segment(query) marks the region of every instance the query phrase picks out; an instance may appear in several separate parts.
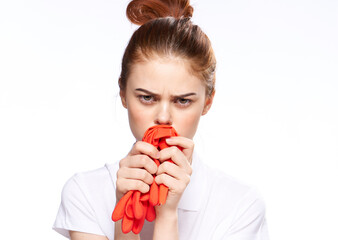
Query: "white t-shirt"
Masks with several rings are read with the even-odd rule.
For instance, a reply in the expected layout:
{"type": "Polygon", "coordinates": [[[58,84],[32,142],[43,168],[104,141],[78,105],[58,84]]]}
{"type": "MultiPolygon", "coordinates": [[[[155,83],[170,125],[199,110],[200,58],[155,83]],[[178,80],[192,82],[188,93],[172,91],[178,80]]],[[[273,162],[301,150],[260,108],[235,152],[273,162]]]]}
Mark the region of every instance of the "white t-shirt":
{"type": "MultiPolygon", "coordinates": [[[[227,175],[204,164],[195,151],[193,156],[192,167],[193,171],[190,182],[183,194],[179,203],[178,210],[179,240],[185,240],[268,240],[268,233],[265,218],[265,205],[259,193],[254,188],[242,183],[227,175]]],[[[68,180],[63,189],[61,204],[54,224],[52,229],[69,238],[69,230],[77,231],[107,236],[110,240],[114,240],[114,222],[110,219],[115,206],[116,174],[120,164],[116,162],[92,171],[76,174],[68,180]]],[[[154,222],[145,222],[140,235],[142,240],[152,240],[154,222]]]]}

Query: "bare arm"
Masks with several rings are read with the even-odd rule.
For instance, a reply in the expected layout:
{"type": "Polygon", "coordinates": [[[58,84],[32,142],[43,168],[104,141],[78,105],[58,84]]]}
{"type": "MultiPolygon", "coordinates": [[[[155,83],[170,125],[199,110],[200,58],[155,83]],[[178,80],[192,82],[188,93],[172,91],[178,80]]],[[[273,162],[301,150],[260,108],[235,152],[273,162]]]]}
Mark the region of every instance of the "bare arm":
{"type": "MultiPolygon", "coordinates": [[[[157,216],[155,221],[153,239],[155,240],[159,239],[164,240],[179,240],[178,223],[177,211],[171,213],[158,215],[157,216]]],[[[157,213],[159,212],[158,210],[157,213]]]]}
{"type": "Polygon", "coordinates": [[[140,240],[140,237],[138,233],[137,235],[132,232],[125,234],[122,232],[121,227],[122,220],[118,220],[120,221],[115,222],[115,226],[114,237],[115,240],[140,240]]]}

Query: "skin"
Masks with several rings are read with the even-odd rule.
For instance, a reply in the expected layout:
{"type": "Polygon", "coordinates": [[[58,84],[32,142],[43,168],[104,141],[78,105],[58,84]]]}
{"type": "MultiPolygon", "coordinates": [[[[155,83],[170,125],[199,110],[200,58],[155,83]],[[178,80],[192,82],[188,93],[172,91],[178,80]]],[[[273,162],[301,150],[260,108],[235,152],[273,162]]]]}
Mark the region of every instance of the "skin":
{"type": "MultiPolygon", "coordinates": [[[[191,74],[188,62],[178,58],[157,56],[150,59],[133,65],[127,83],[125,91],[120,91],[121,100],[124,107],[128,110],[129,124],[136,141],[132,148],[126,157],[120,161],[120,167],[117,173],[117,187],[116,194],[117,202],[128,190],[138,190],[143,193],[148,192],[153,179],[152,174],[157,174],[155,180],[157,184],[165,184],[169,189],[167,200],[165,205],[155,207],[156,213],[153,238],[155,240],[159,239],[163,240],[168,239],[173,240],[178,239],[178,221],[177,210],[179,201],[190,180],[192,172],[191,163],[194,146],[193,139],[201,116],[206,114],[211,107],[214,95],[206,96],[206,88],[204,82],[191,74]],[[151,144],[141,141],[144,133],[149,127],[160,124],[168,124],[173,126],[180,136],[171,138],[166,141],[171,147],[159,151],[151,144]],[[161,164],[158,168],[150,157],[159,159],[161,164]],[[183,147],[182,152],[176,146],[183,147]],[[167,162],[168,159],[172,159],[173,163],[167,162]]],[[[71,232],[71,240],[106,240],[107,237],[77,232],[71,232]]],[[[115,239],[140,239],[139,235],[131,233],[125,234],[121,232],[121,220],[115,223],[115,239]]]]}

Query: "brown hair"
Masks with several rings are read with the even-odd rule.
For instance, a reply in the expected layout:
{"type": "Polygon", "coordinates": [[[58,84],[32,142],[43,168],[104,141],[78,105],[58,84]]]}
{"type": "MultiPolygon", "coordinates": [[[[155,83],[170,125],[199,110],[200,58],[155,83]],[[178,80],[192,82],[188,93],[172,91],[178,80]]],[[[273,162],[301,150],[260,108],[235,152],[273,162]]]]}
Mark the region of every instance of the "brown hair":
{"type": "Polygon", "coordinates": [[[191,72],[206,83],[206,93],[209,97],[215,90],[215,77],[216,59],[210,41],[204,32],[196,25],[192,23],[190,19],[193,13],[193,9],[190,5],[189,0],[134,0],[129,3],[126,13],[129,19],[133,24],[142,25],[133,34],[125,51],[122,62],[122,68],[119,83],[120,90],[124,91],[126,87],[126,83],[133,63],[144,61],[154,55],[161,56],[172,56],[182,58],[190,63],[191,68],[191,72]]]}

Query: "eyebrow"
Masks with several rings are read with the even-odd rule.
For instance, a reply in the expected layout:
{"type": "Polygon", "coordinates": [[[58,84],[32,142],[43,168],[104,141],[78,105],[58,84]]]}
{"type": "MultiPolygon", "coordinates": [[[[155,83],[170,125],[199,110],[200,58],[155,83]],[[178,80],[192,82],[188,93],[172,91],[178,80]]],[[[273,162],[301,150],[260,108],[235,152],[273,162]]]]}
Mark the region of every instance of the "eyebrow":
{"type": "MultiPolygon", "coordinates": [[[[134,90],[136,91],[140,91],[145,93],[151,95],[158,97],[159,97],[159,94],[154,93],[148,90],[142,88],[138,88],[134,90]]],[[[198,95],[194,92],[191,92],[189,93],[184,94],[180,95],[176,95],[172,97],[176,98],[184,98],[189,96],[198,95]]]]}

